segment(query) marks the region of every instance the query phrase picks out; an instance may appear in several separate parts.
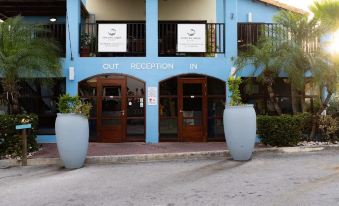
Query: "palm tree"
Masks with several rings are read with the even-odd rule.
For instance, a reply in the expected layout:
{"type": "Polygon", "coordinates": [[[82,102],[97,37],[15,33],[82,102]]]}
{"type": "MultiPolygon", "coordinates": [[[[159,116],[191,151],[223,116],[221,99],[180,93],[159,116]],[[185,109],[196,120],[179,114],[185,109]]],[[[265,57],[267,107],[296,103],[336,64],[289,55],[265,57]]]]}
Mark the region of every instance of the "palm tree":
{"type": "Polygon", "coordinates": [[[314,52],[318,49],[318,40],[323,32],[322,28],[317,26],[317,22],[315,19],[309,20],[307,16],[302,14],[299,14],[287,11],[281,11],[274,17],[274,21],[279,25],[275,31],[275,41],[279,42],[278,49],[279,53],[280,69],[287,73],[289,82],[291,83],[292,108],[295,115],[298,112],[296,94],[301,93],[301,101],[302,111],[305,112],[305,104],[303,94],[304,94],[305,80],[305,73],[310,70],[310,62],[314,52]]]}
{"type": "Polygon", "coordinates": [[[61,73],[59,55],[59,48],[54,42],[49,39],[38,37],[40,32],[47,32],[40,27],[25,23],[20,16],[13,18],[9,18],[0,24],[0,76],[2,77],[1,81],[5,95],[9,105],[9,113],[16,114],[20,112],[20,108],[18,99],[19,97],[19,88],[18,84],[21,78],[54,77],[60,76],[61,73]]]}
{"type": "Polygon", "coordinates": [[[314,15],[314,18],[320,21],[322,26],[326,27],[326,29],[330,31],[334,31],[339,28],[339,1],[337,0],[316,0],[310,8],[314,15]]]}
{"type": "Polygon", "coordinates": [[[275,45],[276,45],[271,39],[263,37],[263,38],[259,39],[256,45],[245,45],[247,49],[243,52],[239,53],[238,57],[234,63],[238,70],[244,69],[247,64],[251,65],[255,68],[253,72],[253,76],[257,76],[259,81],[266,87],[269,97],[270,101],[274,107],[275,110],[278,115],[281,115],[282,113],[281,109],[277,101],[275,93],[273,87],[275,77],[277,77],[279,72],[279,67],[277,59],[277,51],[275,45]]]}

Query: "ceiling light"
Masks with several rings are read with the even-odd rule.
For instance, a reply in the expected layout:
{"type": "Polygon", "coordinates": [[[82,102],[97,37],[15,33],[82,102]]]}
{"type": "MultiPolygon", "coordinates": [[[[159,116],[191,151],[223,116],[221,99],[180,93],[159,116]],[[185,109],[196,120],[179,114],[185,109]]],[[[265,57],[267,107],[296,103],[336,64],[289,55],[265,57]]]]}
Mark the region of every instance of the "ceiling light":
{"type": "Polygon", "coordinates": [[[49,19],[51,23],[52,22],[56,22],[57,20],[57,19],[53,17],[49,19]]]}

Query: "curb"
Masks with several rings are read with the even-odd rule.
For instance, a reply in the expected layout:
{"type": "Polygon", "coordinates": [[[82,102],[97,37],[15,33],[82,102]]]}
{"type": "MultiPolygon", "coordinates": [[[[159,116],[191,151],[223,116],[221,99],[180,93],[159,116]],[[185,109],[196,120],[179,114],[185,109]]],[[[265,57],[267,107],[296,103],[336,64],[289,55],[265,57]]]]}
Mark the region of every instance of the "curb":
{"type": "MultiPolygon", "coordinates": [[[[168,153],[146,154],[122,155],[96,156],[88,156],[85,161],[85,164],[110,164],[127,163],[150,162],[162,161],[185,160],[214,159],[217,158],[231,158],[230,154],[228,150],[218,150],[214,151],[189,152],[175,153],[168,153]]],[[[285,147],[262,148],[258,148],[254,150],[253,154],[270,153],[290,153],[313,152],[317,152],[327,150],[339,150],[339,145],[327,145],[323,146],[317,146],[285,147]]],[[[28,166],[54,165],[62,165],[62,161],[58,158],[36,158],[32,159],[28,159],[28,166]]],[[[7,168],[21,165],[21,160],[9,159],[7,160],[0,160],[0,168],[7,168]]]]}

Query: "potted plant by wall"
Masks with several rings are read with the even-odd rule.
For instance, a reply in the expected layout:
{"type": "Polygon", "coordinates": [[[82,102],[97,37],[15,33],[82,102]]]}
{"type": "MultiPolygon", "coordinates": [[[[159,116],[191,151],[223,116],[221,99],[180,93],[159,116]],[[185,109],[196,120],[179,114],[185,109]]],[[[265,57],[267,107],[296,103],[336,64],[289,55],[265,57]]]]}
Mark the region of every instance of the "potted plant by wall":
{"type": "Polygon", "coordinates": [[[87,153],[89,138],[89,128],[88,119],[90,111],[92,105],[88,103],[83,102],[78,96],[72,96],[65,94],[59,98],[58,107],[60,113],[57,114],[55,125],[56,136],[58,152],[59,152],[60,158],[64,164],[65,168],[72,169],[79,168],[83,166],[87,153]]]}
{"type": "Polygon", "coordinates": [[[239,87],[242,81],[240,77],[236,77],[234,73],[228,80],[227,84],[231,93],[231,99],[228,105],[225,106],[223,117],[225,138],[226,138],[227,146],[233,159],[239,161],[246,161],[250,159],[252,155],[254,149],[256,134],[256,114],[253,105],[246,105],[242,103],[240,94],[239,87]]]}
{"type": "Polygon", "coordinates": [[[92,40],[92,38],[90,34],[86,33],[81,33],[80,38],[80,56],[83,57],[89,57],[90,55],[90,48],[92,40]]]}

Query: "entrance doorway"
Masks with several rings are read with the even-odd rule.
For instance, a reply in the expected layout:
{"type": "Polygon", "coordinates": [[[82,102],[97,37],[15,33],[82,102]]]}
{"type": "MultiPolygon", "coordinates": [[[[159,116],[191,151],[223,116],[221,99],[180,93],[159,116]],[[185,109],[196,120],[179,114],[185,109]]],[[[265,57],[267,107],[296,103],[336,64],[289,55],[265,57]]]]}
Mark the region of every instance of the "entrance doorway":
{"type": "Polygon", "coordinates": [[[179,78],[179,90],[178,107],[179,111],[178,115],[179,137],[181,137],[181,141],[188,142],[201,142],[206,141],[206,103],[206,78],[179,78]]]}
{"type": "Polygon", "coordinates": [[[104,142],[123,142],[125,138],[126,114],[126,79],[101,79],[101,77],[98,81],[98,120],[99,118],[98,127],[99,132],[101,135],[101,140],[104,142]]]}
{"type": "Polygon", "coordinates": [[[212,77],[192,74],[174,77],[160,82],[159,88],[160,92],[159,107],[159,125],[160,141],[204,142],[207,141],[224,141],[223,120],[223,111],[225,106],[226,92],[226,86],[225,82],[212,77]]]}
{"type": "Polygon", "coordinates": [[[90,141],[110,143],[121,142],[130,142],[132,141],[145,142],[145,83],[135,78],[122,75],[101,75],[79,82],[79,96],[84,100],[92,103],[93,107],[89,118],[90,134],[90,141]]]}

